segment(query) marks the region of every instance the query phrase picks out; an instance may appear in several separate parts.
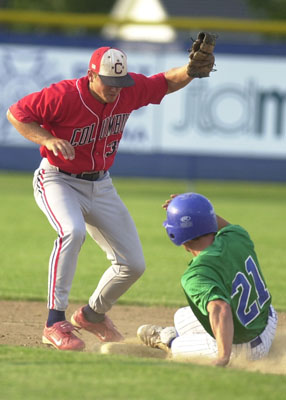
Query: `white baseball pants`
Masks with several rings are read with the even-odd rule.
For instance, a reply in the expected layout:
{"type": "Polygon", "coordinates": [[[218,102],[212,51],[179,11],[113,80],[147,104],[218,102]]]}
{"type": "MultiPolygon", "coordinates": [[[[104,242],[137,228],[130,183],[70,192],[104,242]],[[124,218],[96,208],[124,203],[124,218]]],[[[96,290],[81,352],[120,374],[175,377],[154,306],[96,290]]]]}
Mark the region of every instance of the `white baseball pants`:
{"type": "Polygon", "coordinates": [[[75,272],[79,253],[87,232],[105,253],[111,265],[102,276],[89,300],[89,306],[98,313],[106,313],[124,292],[141,276],[145,269],[145,264],[142,249],[135,225],[127,209],[116,192],[108,171],[100,181],[88,181],[69,176],[60,172],[45,159],[43,159],[39,168],[35,171],[33,184],[35,200],[59,236],[55,241],[49,264],[48,303],[48,308],[64,311],[68,305],[68,298],[75,272]]]}
{"type": "MultiPolygon", "coordinates": [[[[184,307],[177,311],[174,316],[174,323],[178,336],[173,340],[171,345],[172,355],[181,357],[196,356],[206,356],[212,358],[216,358],[218,355],[218,351],[216,341],[212,336],[207,333],[192,311],[190,307],[184,307]]],[[[277,322],[277,314],[273,306],[270,306],[270,312],[267,325],[265,329],[258,337],[247,343],[239,344],[234,344],[232,347],[232,357],[244,353],[249,360],[257,360],[267,355],[269,351],[276,332],[277,322]]]]}

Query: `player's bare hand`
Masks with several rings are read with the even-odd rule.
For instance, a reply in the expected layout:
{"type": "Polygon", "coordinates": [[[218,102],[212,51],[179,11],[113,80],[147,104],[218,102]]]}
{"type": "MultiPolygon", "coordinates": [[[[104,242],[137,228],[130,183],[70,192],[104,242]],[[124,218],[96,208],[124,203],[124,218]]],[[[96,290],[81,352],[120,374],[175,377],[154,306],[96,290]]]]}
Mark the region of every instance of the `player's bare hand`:
{"type": "Polygon", "coordinates": [[[67,141],[63,139],[53,137],[48,139],[47,139],[44,144],[47,149],[51,151],[55,154],[53,155],[58,156],[60,152],[66,160],[73,160],[75,157],[75,151],[73,146],[67,141]]]}
{"type": "Polygon", "coordinates": [[[229,362],[229,357],[220,357],[216,359],[215,359],[212,364],[215,366],[221,367],[225,367],[229,362]]]}
{"type": "Polygon", "coordinates": [[[162,206],[166,211],[167,209],[169,204],[172,200],[174,198],[179,195],[177,194],[171,194],[170,197],[170,199],[166,200],[162,206]]]}

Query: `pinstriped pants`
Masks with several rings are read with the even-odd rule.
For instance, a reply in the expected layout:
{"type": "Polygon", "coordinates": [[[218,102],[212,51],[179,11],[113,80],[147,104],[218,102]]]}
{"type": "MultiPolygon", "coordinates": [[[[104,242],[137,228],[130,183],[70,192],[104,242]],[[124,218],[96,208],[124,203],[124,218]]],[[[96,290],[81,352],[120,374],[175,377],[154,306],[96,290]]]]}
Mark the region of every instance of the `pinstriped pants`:
{"type": "MultiPolygon", "coordinates": [[[[171,348],[173,356],[185,357],[192,356],[206,356],[212,358],[216,358],[218,355],[218,351],[216,341],[212,336],[207,333],[192,311],[190,307],[184,307],[177,311],[174,316],[174,323],[178,335],[172,342],[171,348]]],[[[243,352],[249,360],[257,360],[267,355],[271,346],[275,335],[277,324],[277,314],[272,305],[271,307],[271,315],[269,315],[267,324],[264,331],[259,336],[260,340],[255,339],[248,343],[238,344],[234,344],[232,347],[232,356],[237,356],[243,352]],[[259,343],[253,347],[253,343],[259,343]]]]}

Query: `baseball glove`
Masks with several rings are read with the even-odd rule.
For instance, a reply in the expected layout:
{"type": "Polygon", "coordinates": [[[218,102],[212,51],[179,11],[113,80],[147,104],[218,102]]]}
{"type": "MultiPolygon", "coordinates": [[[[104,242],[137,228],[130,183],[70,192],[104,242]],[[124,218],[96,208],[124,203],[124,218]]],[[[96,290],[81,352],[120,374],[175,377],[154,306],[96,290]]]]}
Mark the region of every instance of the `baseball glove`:
{"type": "Polygon", "coordinates": [[[193,41],[192,48],[188,50],[190,54],[189,57],[190,60],[187,68],[187,72],[190,77],[194,78],[198,78],[209,77],[210,73],[213,69],[215,58],[213,54],[214,49],[217,37],[217,35],[205,32],[200,32],[197,37],[196,41],[193,41]]]}

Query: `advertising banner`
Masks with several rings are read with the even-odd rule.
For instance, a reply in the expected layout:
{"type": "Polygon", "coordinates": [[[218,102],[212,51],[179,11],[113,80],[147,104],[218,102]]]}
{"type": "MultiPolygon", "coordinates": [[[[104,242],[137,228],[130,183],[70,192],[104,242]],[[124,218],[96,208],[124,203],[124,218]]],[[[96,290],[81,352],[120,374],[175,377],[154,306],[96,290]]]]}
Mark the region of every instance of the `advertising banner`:
{"type": "MultiPolygon", "coordinates": [[[[212,73],[210,78],[196,79],[184,89],[166,96],[160,105],[150,105],[134,112],[128,120],[123,138],[118,149],[122,153],[161,153],[219,155],[246,157],[286,158],[286,57],[272,56],[270,60],[264,55],[252,55],[216,54],[216,72],[212,73]]],[[[0,101],[2,113],[0,135],[0,146],[35,146],[20,136],[4,117],[9,106],[25,95],[38,90],[60,80],[77,78],[86,74],[89,60],[93,49],[83,48],[1,44],[0,49],[0,72],[1,88],[0,101]]],[[[181,66],[187,62],[187,53],[163,51],[159,53],[154,51],[145,52],[142,58],[142,51],[128,50],[129,71],[151,75],[176,66],[181,66]]]]}

